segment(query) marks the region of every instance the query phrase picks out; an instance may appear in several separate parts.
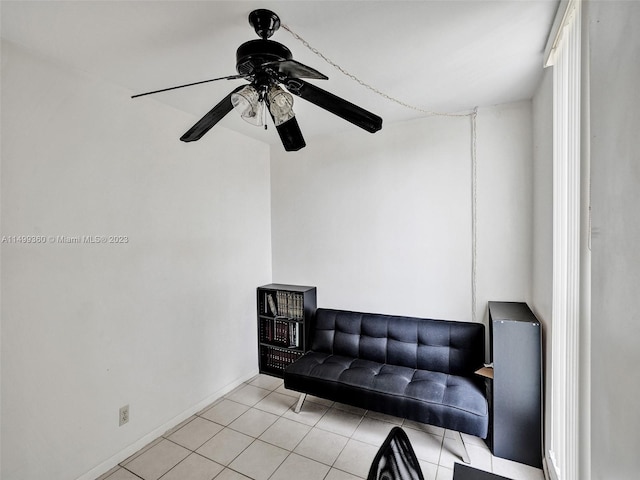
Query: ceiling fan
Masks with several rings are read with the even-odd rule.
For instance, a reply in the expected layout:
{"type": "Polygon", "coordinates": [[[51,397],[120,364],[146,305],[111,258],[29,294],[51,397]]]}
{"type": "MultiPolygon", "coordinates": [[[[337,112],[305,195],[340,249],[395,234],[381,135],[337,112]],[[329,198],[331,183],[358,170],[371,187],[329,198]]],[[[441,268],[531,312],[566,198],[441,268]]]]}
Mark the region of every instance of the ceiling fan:
{"type": "Polygon", "coordinates": [[[296,151],[303,148],[306,144],[293,111],[293,94],[318,106],[369,132],[374,133],[382,128],[382,118],[354,104],[303,80],[308,79],[328,80],[327,76],[314,69],[294,60],[291,52],[286,46],[269,39],[280,26],[280,19],[273,11],[258,8],[249,14],[249,22],[260,39],[248,41],[239,46],[236,53],[236,69],[238,74],[161,89],[131,96],[134,98],[218,80],[245,79],[250,84],[236,87],[185,133],[180,139],[185,142],[197,141],[234,108],[241,114],[242,118],[253,124],[266,126],[264,111],[268,110],[286,151],[296,151]]]}

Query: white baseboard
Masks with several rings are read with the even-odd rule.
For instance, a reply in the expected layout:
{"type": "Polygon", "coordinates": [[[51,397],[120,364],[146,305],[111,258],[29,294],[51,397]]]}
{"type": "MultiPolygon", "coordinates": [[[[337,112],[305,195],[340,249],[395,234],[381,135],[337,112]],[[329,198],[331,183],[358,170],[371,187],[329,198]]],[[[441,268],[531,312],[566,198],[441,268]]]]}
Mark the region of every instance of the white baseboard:
{"type": "Polygon", "coordinates": [[[257,375],[259,371],[255,370],[249,374],[230,383],[167,422],[146,435],[134,443],[79,477],[75,480],[94,480],[106,473],[150,443],[193,415],[199,412],[206,407],[234,389],[243,383],[257,375]]]}

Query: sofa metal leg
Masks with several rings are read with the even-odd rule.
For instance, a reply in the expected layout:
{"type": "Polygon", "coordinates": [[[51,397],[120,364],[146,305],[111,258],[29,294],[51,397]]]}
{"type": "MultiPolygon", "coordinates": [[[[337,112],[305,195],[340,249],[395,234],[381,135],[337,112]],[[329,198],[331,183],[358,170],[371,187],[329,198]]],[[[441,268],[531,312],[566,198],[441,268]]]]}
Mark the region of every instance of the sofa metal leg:
{"type": "Polygon", "coordinates": [[[307,394],[303,393],[302,393],[299,398],[294,411],[296,412],[294,413],[299,413],[301,410],[302,404],[303,404],[307,394]]]}
{"type": "Polygon", "coordinates": [[[470,464],[471,462],[466,446],[464,439],[461,432],[458,432],[462,445],[463,449],[462,458],[463,462],[467,464],[470,464]]]}

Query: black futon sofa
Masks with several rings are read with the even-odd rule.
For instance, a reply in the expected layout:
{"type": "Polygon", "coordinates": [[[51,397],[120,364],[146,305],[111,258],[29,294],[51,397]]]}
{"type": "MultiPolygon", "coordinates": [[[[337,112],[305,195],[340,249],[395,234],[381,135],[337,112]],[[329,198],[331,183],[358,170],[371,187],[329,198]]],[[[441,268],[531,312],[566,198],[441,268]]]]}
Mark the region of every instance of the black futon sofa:
{"type": "MultiPolygon", "coordinates": [[[[298,360],[287,367],[284,373],[284,384],[286,388],[303,393],[295,410],[299,412],[306,393],[330,400],[486,438],[488,427],[488,408],[483,378],[473,373],[484,364],[485,330],[484,324],[354,312],[321,308],[316,311],[315,322],[311,329],[310,350],[298,360]]],[[[469,462],[466,447],[462,459],[469,462]]]]}

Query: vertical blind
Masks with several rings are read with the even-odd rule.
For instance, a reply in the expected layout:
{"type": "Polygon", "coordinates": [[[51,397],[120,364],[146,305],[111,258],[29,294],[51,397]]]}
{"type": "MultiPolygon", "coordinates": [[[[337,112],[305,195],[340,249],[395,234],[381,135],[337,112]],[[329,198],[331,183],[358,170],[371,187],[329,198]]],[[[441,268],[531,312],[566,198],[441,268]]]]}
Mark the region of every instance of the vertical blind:
{"type": "Polygon", "coordinates": [[[550,428],[547,461],[550,476],[558,480],[579,480],[579,425],[580,405],[579,401],[580,275],[580,174],[581,154],[580,150],[581,46],[581,0],[572,0],[562,5],[566,7],[556,25],[557,29],[546,59],[546,66],[553,66],[553,266],[551,382],[549,422],[550,428]]]}

